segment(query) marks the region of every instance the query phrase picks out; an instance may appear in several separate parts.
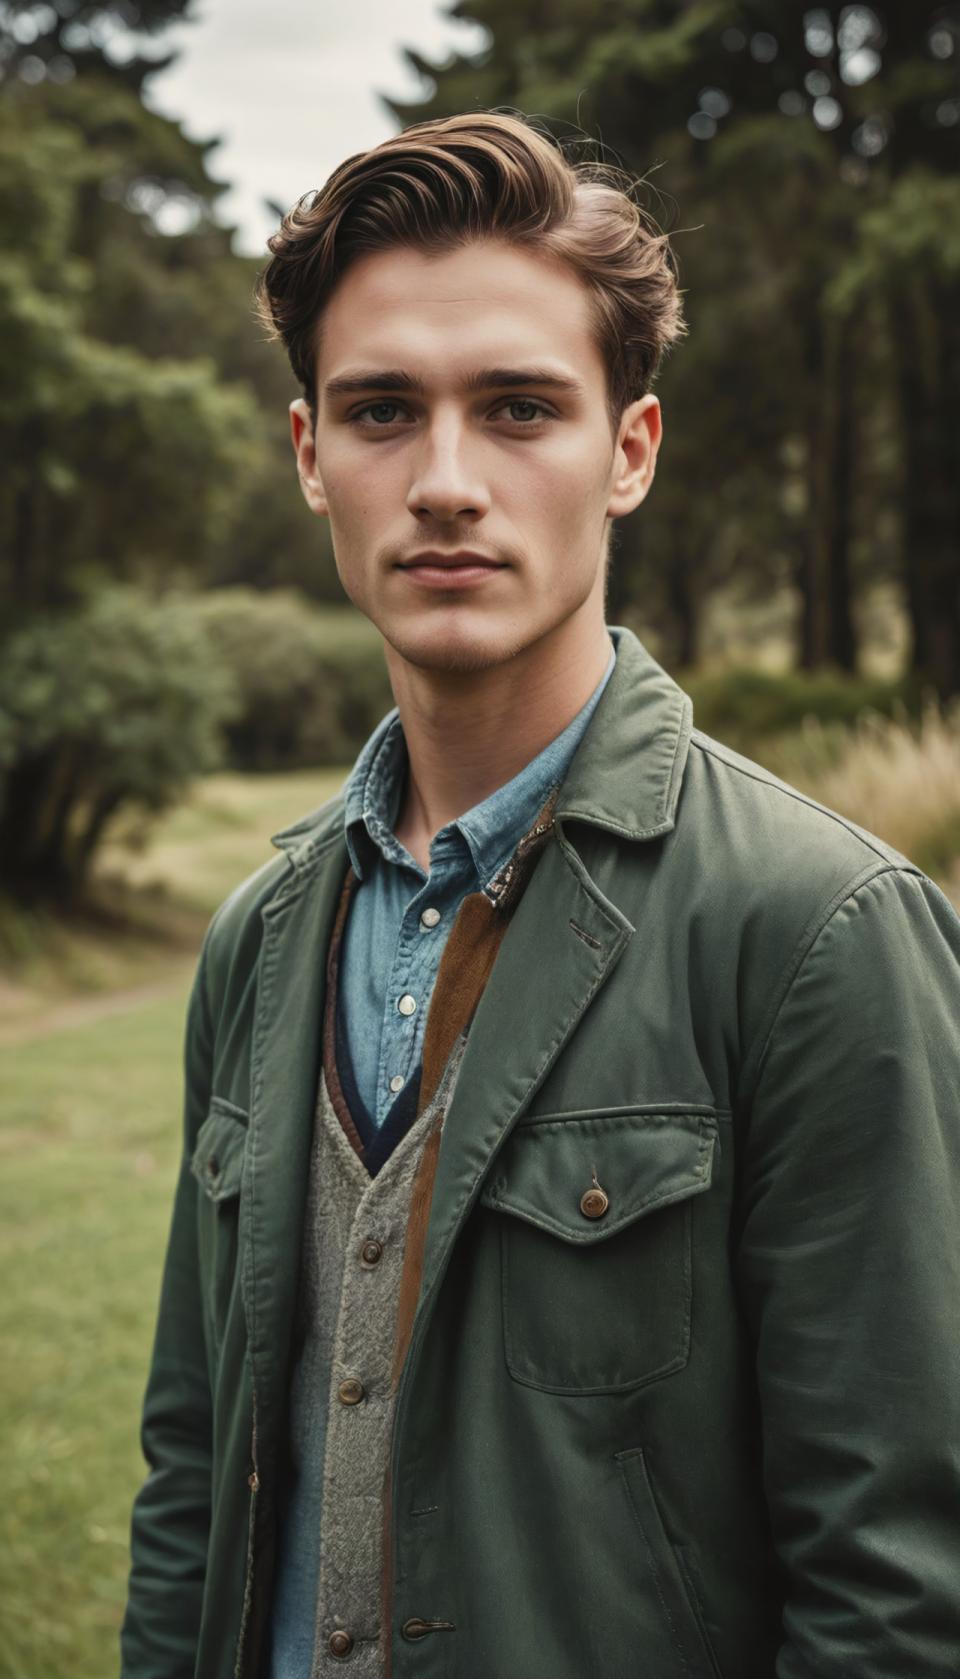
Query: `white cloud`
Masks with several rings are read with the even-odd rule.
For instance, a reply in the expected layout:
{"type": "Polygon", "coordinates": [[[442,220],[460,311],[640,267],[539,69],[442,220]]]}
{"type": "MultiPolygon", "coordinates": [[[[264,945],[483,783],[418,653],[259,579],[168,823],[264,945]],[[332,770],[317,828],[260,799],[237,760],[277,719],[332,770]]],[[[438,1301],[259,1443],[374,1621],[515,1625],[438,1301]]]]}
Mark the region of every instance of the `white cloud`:
{"type": "Polygon", "coordinates": [[[395,130],[377,95],[414,99],[421,87],[401,56],[401,47],[413,47],[432,59],[477,49],[482,39],[477,30],[446,18],[433,0],[353,0],[331,15],[297,0],[206,0],[192,23],[178,25],[163,38],[181,54],[174,65],[148,82],[146,96],[152,108],[180,121],[195,140],[217,137],[220,143],[208,158],[212,175],[231,184],[219,202],[218,215],[238,229],[237,249],[265,256],[264,241],[276,224],[262,202],[268,198],[285,206],[321,184],[342,159],[375,144],[395,130]]]}

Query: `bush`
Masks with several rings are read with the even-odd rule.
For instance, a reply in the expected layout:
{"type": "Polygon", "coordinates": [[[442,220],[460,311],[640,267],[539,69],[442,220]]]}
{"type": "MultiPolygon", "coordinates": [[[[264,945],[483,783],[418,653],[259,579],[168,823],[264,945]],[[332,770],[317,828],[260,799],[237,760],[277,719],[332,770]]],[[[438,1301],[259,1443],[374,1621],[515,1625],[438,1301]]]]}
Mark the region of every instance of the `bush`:
{"type": "Polygon", "coordinates": [[[772,672],[757,668],[740,667],[722,671],[680,673],[680,681],[693,700],[695,726],[739,751],[756,756],[757,743],[799,730],[811,718],[821,725],[851,725],[865,712],[896,717],[905,707],[912,712],[919,710],[919,696],[909,683],[853,676],[838,671],[798,672],[772,672]]]}
{"type": "Polygon", "coordinates": [[[208,592],[197,599],[197,617],[234,681],[239,697],[237,710],[225,727],[232,765],[239,769],[270,771],[351,763],[372,729],[393,703],[379,636],[369,621],[350,607],[316,608],[294,591],[262,593],[240,587],[208,592]]]}
{"type": "Polygon", "coordinates": [[[123,808],[158,811],[177,800],[193,777],[222,763],[221,726],[237,702],[230,678],[210,655],[209,645],[190,600],[170,597],[159,601],[133,588],[112,588],[67,613],[36,615],[6,639],[0,658],[0,881],[19,897],[77,897],[87,878],[91,861],[108,822],[123,808]]]}

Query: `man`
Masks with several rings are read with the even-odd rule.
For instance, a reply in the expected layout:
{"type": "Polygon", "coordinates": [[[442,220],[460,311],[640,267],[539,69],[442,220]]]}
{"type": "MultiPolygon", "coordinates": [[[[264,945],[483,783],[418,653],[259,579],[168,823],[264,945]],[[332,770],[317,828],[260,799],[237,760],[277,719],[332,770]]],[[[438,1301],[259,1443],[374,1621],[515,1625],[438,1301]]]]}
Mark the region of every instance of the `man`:
{"type": "Polygon", "coordinates": [[[187,1020],[185,1141],[142,1430],[150,1474],[135,1503],[130,1597],[122,1636],[124,1679],[417,1675],[470,1679],[954,1679],[960,1667],[960,922],[936,887],[892,849],[692,729],[690,702],[631,634],[603,623],[608,528],[650,491],[662,430],[651,379],[683,325],[670,254],[612,177],[579,165],[519,118],[479,113],[413,129],[348,162],[285,219],[259,292],[304,391],[290,413],[301,488],[313,513],[329,519],[344,590],[381,631],[397,706],[364,749],[342,795],[276,839],[282,855],[239,888],[213,918],[187,1020]]]}

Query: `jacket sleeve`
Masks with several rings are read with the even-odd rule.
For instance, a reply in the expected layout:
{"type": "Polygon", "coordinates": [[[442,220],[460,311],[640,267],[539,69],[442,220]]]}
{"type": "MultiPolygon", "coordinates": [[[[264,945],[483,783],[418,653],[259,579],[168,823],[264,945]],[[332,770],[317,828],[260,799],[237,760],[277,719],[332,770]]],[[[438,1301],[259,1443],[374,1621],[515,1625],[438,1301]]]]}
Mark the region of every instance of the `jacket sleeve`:
{"type": "Polygon", "coordinates": [[[210,1524],[212,1404],[205,1347],[197,1252],[196,1183],[189,1169],[196,1133],[207,1110],[211,1079],[211,1033],[205,993],[205,946],[189,1002],[185,1046],[184,1144],[161,1287],[157,1325],[142,1415],[141,1444],[150,1471],[133,1504],[131,1539],[131,1565],[126,1612],[121,1632],[121,1679],[193,1679],[210,1524]]]}
{"type": "Polygon", "coordinates": [[[765,1485],[774,1543],[784,1571],[786,1599],[776,1679],[955,1679],[960,1667],[960,920],[934,884],[905,867],[878,873],[836,905],[798,959],[761,1055],[741,1158],[741,1223],[737,1259],[740,1291],[756,1350],[765,1485]]]}

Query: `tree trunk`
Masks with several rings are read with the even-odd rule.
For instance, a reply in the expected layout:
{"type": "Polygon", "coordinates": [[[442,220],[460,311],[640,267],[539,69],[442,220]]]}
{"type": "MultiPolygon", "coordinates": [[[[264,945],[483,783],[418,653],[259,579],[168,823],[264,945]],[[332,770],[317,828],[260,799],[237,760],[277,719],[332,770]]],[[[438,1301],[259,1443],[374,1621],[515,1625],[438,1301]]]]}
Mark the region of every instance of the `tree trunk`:
{"type": "Polygon", "coordinates": [[[899,301],[897,316],[897,387],[905,465],[902,531],[902,559],[904,587],[911,624],[911,669],[946,699],[960,691],[960,451],[956,435],[956,414],[960,401],[960,298],[955,287],[936,287],[935,282],[917,278],[899,301]]]}
{"type": "Polygon", "coordinates": [[[809,311],[804,327],[805,360],[812,394],[807,424],[807,452],[809,524],[804,547],[794,575],[802,599],[798,627],[798,663],[808,671],[830,663],[850,672],[856,669],[858,652],[852,612],[852,593],[849,561],[854,458],[853,415],[853,344],[850,323],[825,319],[818,306],[809,311]]]}

